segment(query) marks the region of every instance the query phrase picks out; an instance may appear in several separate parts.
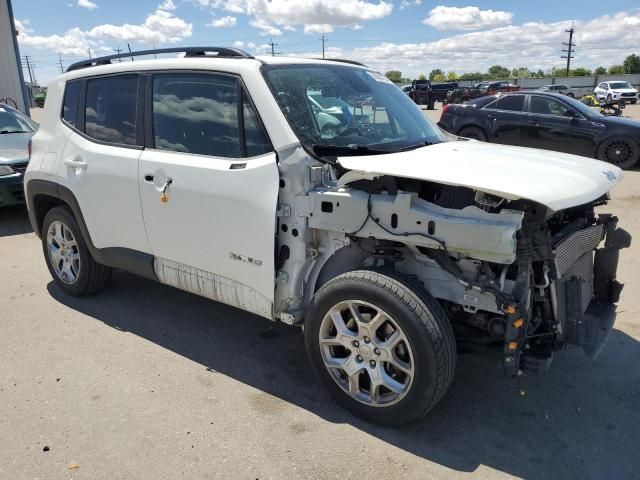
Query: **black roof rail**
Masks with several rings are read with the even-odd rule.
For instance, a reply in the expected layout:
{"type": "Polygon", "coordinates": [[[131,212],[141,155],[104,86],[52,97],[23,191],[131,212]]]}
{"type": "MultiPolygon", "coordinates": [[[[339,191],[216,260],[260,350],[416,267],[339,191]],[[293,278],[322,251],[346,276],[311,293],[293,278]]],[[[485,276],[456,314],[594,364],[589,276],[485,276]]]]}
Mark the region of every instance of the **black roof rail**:
{"type": "Polygon", "coordinates": [[[310,58],[313,60],[323,60],[337,62],[355,65],[364,67],[369,68],[368,65],[364,64],[360,62],[348,59],[330,58],[310,58]]]}
{"type": "Polygon", "coordinates": [[[193,57],[206,56],[207,53],[216,53],[215,57],[238,58],[246,58],[251,59],[255,57],[240,49],[228,47],[174,47],[168,48],[146,50],[116,54],[94,58],[77,62],[69,66],[65,71],[68,72],[94,66],[111,64],[113,59],[132,58],[136,56],[141,56],[174,53],[185,53],[185,57],[193,57]]]}

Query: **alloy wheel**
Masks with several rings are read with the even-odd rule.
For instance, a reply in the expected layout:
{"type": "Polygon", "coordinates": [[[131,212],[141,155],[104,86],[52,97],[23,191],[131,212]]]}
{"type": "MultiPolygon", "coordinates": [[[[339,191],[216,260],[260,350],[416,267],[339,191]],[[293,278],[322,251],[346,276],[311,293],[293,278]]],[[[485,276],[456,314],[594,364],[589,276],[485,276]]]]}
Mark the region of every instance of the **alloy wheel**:
{"type": "Polygon", "coordinates": [[[334,305],[323,318],[319,332],[320,350],[324,364],[333,379],[345,393],[354,399],[369,406],[384,407],[397,403],[406,395],[410,388],[415,374],[415,366],[413,353],[407,337],[395,320],[380,308],[367,302],[356,300],[347,300],[334,305]]]}
{"type": "Polygon", "coordinates": [[[61,281],[67,284],[72,284],[77,281],[80,271],[81,266],[80,255],[77,242],[72,232],[65,224],[57,220],[50,224],[47,233],[47,249],[52,266],[55,273],[61,281]]]}
{"type": "Polygon", "coordinates": [[[615,140],[606,145],[604,152],[604,156],[607,162],[617,166],[625,164],[630,159],[634,153],[634,148],[628,141],[620,139],[622,140],[615,140]]]}

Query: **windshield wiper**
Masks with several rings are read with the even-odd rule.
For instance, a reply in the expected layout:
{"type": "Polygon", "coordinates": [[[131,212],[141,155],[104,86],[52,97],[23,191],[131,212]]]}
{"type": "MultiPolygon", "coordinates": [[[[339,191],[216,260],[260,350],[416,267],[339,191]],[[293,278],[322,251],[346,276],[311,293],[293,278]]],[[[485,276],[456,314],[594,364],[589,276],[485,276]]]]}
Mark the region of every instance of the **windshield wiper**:
{"type": "Polygon", "coordinates": [[[390,150],[374,148],[364,145],[350,144],[352,145],[341,145],[319,144],[313,144],[312,148],[315,153],[320,156],[328,156],[332,157],[365,154],[385,154],[392,153],[397,150],[390,150]]]}
{"type": "Polygon", "coordinates": [[[30,133],[27,131],[23,131],[17,130],[19,131],[14,131],[2,130],[1,132],[0,130],[0,134],[5,134],[22,133],[30,133]]]}
{"type": "Polygon", "coordinates": [[[430,141],[426,140],[419,143],[401,148],[395,151],[407,151],[412,150],[426,146],[434,145],[432,144],[435,143],[430,141]]]}

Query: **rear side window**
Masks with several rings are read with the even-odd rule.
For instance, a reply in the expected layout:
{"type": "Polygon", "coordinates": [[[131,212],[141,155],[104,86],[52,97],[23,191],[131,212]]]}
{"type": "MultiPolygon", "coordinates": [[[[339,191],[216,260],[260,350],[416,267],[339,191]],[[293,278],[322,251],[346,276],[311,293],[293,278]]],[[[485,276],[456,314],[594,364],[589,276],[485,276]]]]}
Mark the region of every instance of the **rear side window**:
{"type": "Polygon", "coordinates": [[[138,75],[120,75],[88,80],[87,85],[85,112],[85,134],[94,139],[111,143],[127,145],[136,145],[136,112],[138,75]]]}
{"type": "Polygon", "coordinates": [[[66,123],[73,127],[76,126],[77,113],[81,83],[79,82],[69,82],[66,86],[63,102],[62,117],[66,123]]]}
{"type": "Polygon", "coordinates": [[[236,158],[256,156],[273,150],[252,106],[239,87],[238,80],[232,76],[212,74],[184,73],[154,74],[153,83],[153,124],[154,144],[156,149],[228,158],[236,158]],[[244,131],[240,130],[243,123],[244,131]]]}
{"type": "Polygon", "coordinates": [[[524,103],[524,95],[511,95],[509,96],[505,96],[486,108],[491,109],[503,110],[516,111],[522,111],[524,103]]]}

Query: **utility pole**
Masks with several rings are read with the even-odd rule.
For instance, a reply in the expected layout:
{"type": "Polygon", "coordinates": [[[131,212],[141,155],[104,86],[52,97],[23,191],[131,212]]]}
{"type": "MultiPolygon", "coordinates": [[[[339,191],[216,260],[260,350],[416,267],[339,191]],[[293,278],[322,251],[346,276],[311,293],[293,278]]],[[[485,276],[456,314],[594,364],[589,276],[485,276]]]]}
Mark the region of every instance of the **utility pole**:
{"type": "Polygon", "coordinates": [[[88,47],[88,52],[90,61],[92,59],[90,47],[88,47]]]}
{"type": "Polygon", "coordinates": [[[570,73],[570,62],[573,57],[572,55],[573,49],[576,45],[572,40],[575,29],[574,30],[574,25],[572,22],[572,27],[564,32],[569,33],[569,43],[563,43],[563,45],[569,47],[566,49],[562,49],[562,52],[567,52],[567,55],[562,55],[561,58],[567,58],[566,76],[568,77],[570,73]]]}
{"type": "Polygon", "coordinates": [[[277,43],[274,43],[272,37],[270,40],[270,43],[267,44],[271,46],[271,49],[272,57],[274,57],[276,53],[274,47],[278,45],[277,43]]]}
{"type": "MultiPolygon", "coordinates": [[[[129,53],[132,53],[129,43],[127,43],[127,45],[129,53]]],[[[134,59],[133,56],[131,56],[131,60],[133,63],[134,59]]]]}
{"type": "Polygon", "coordinates": [[[322,48],[322,57],[324,60],[325,56],[325,44],[328,40],[326,37],[323,28],[322,38],[321,36],[322,48]]]}
{"type": "Polygon", "coordinates": [[[63,61],[59,52],[59,60],[58,64],[60,69],[60,73],[64,73],[64,70],[63,61]]]}
{"type": "MultiPolygon", "coordinates": [[[[122,51],[123,50],[119,48],[119,44],[118,44],[116,49],[114,49],[112,50],[118,54],[120,54],[122,51]]],[[[121,58],[118,58],[118,62],[120,63],[121,62],[121,58]]]]}
{"type": "Polygon", "coordinates": [[[32,71],[33,66],[30,60],[30,56],[26,55],[24,55],[23,60],[26,64],[28,71],[31,85],[35,85],[34,79],[34,75],[32,71]]]}

